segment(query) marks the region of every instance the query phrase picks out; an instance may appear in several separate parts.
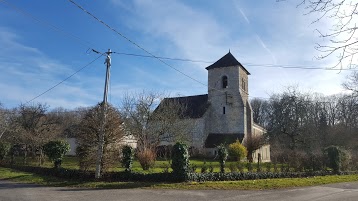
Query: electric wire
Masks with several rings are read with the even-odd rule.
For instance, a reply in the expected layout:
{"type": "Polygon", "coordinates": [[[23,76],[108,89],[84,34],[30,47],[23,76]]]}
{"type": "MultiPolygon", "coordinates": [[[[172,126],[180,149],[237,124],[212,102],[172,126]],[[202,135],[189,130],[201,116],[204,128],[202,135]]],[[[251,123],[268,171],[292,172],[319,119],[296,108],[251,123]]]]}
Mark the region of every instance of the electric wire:
{"type": "MultiPolygon", "coordinates": [[[[152,57],[158,60],[165,65],[173,69],[179,73],[191,79],[196,82],[213,90],[225,93],[225,91],[214,88],[213,88],[202,82],[183,72],[164,61],[164,57],[163,59],[157,56],[156,56],[138,44],[133,41],[129,38],[120,32],[110,26],[106,23],[84,8],[72,0],[67,0],[70,2],[80,9],[81,10],[109,29],[116,33],[118,35],[125,39],[132,44],[138,48],[145,52],[152,57]]],[[[248,93],[246,96],[249,97],[248,93]]],[[[298,68],[297,66],[294,68],[298,68]]],[[[291,67],[292,68],[295,66],[291,67]]]]}
{"type": "MultiPolygon", "coordinates": [[[[65,36],[73,39],[80,44],[92,50],[97,53],[100,53],[92,48],[94,45],[87,41],[82,39],[75,35],[65,31],[54,25],[50,23],[40,19],[18,7],[10,3],[5,0],[0,0],[9,7],[13,9],[17,12],[21,14],[29,17],[38,23],[50,28],[53,30],[62,34],[65,36]]],[[[244,63],[242,63],[246,66],[255,66],[260,67],[279,68],[294,69],[315,70],[324,70],[340,71],[342,70],[355,71],[358,69],[344,69],[326,68],[310,66],[301,66],[293,65],[295,66],[288,65],[266,64],[244,63]]],[[[181,58],[162,57],[158,56],[150,55],[145,55],[129,53],[121,52],[114,52],[112,53],[123,55],[141,57],[153,58],[157,58],[167,60],[186,61],[184,62],[215,63],[212,61],[196,60],[181,58]]],[[[110,26],[106,24],[107,27],[113,29],[111,30],[117,31],[110,27],[110,26]]],[[[80,6],[73,1],[70,2],[74,3],[76,6],[80,6]]],[[[121,36],[128,40],[128,38],[121,34],[121,36]]],[[[93,15],[90,16],[94,17],[93,15]]]]}
{"type": "Polygon", "coordinates": [[[84,69],[104,55],[105,54],[102,54],[95,59],[85,65],[70,75],[53,86],[36,96],[30,100],[26,102],[25,101],[25,105],[26,105],[31,102],[45,94],[52,90],[58,86],[72,77],[76,74],[83,70],[84,69]]]}
{"type": "Polygon", "coordinates": [[[145,52],[152,57],[156,58],[158,60],[165,65],[171,68],[181,74],[193,80],[202,85],[207,86],[207,85],[187,74],[174,67],[159,57],[156,56],[147,50],[136,43],[126,36],[110,26],[108,24],[101,20],[90,12],[85,9],[81,6],[72,0],[67,0],[69,1],[76,6],[81,10],[89,15],[97,21],[99,22],[126,40],[138,48],[145,52]]]}
{"type": "MultiPolygon", "coordinates": [[[[108,25],[108,24],[101,20],[85,9],[81,6],[76,3],[72,0],[69,1],[101,23],[137,47],[145,52],[150,55],[132,54],[133,53],[116,52],[112,53],[123,55],[132,56],[153,58],[157,59],[162,63],[189,78],[203,85],[208,87],[208,85],[203,83],[200,81],[181,71],[164,61],[162,60],[172,60],[189,62],[212,63],[211,61],[197,60],[178,58],[164,57],[156,56],[145,49],[124,35],[108,25]]],[[[50,28],[55,31],[75,40],[79,43],[87,47],[96,53],[101,53],[92,48],[88,45],[94,45],[84,40],[51,24],[43,20],[41,20],[29,13],[4,0],[0,0],[1,1],[8,6],[12,8],[17,12],[24,15],[29,17],[38,23],[50,28]]],[[[353,69],[336,69],[328,68],[312,67],[296,66],[278,65],[268,64],[264,64],[242,63],[248,66],[266,67],[277,68],[303,69],[308,70],[355,70],[353,69]]],[[[100,56],[91,62],[68,77],[47,90],[39,95],[28,101],[24,104],[27,104],[32,101],[43,95],[64,82],[77,73],[101,57],[103,54],[100,55],[100,56]]],[[[219,91],[224,92],[224,91],[212,88],[219,91]]]]}
{"type": "Polygon", "coordinates": [[[39,24],[52,30],[59,33],[72,40],[94,51],[94,52],[98,52],[99,51],[95,51],[92,47],[96,46],[95,45],[75,35],[65,31],[58,27],[44,20],[42,20],[36,17],[30,13],[12,4],[5,0],[0,0],[1,2],[11,8],[16,12],[30,18],[31,19],[39,24]]]}
{"type": "MultiPolygon", "coordinates": [[[[311,66],[288,65],[270,64],[265,64],[245,63],[241,63],[245,66],[265,67],[270,68],[278,68],[295,69],[314,70],[326,70],[339,71],[344,70],[353,71],[357,71],[358,69],[341,69],[327,68],[311,66]]],[[[154,57],[154,56],[138,54],[121,52],[112,52],[112,53],[120,55],[133,56],[137,57],[154,58],[158,58],[166,60],[170,60],[187,62],[198,63],[214,63],[215,61],[195,60],[182,58],[178,58],[164,57],[158,56],[154,57]]]]}
{"type": "Polygon", "coordinates": [[[131,53],[119,52],[113,52],[113,53],[121,55],[132,56],[139,57],[154,58],[158,58],[168,60],[172,60],[188,62],[199,63],[213,63],[215,62],[200,60],[196,60],[180,58],[163,57],[159,56],[153,57],[155,56],[148,55],[144,55],[131,53]]]}

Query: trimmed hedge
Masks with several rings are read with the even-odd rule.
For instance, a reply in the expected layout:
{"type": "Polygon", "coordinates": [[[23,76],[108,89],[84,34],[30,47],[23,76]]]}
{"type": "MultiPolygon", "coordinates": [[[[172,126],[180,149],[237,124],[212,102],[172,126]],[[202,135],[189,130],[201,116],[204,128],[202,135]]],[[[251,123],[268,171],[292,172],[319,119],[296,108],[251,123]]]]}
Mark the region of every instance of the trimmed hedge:
{"type": "Polygon", "coordinates": [[[188,181],[195,181],[199,182],[212,181],[227,181],[248,180],[266,179],[283,178],[299,178],[316,176],[320,176],[331,175],[334,173],[326,171],[321,171],[319,172],[281,172],[277,173],[269,172],[256,172],[234,173],[189,173],[188,176],[188,181]]]}
{"type": "Polygon", "coordinates": [[[174,177],[178,179],[178,181],[184,181],[188,179],[186,177],[189,171],[190,166],[189,161],[189,156],[188,149],[186,144],[177,142],[173,147],[172,150],[172,162],[171,166],[173,170],[172,175],[173,173],[174,177]]]}
{"type": "MultiPolygon", "coordinates": [[[[265,179],[284,178],[300,178],[318,176],[334,175],[334,173],[330,171],[317,171],[315,172],[256,172],[234,173],[187,173],[186,180],[187,181],[205,182],[206,181],[226,181],[249,180],[265,179]]],[[[172,173],[153,173],[145,174],[147,173],[129,172],[124,171],[122,172],[112,172],[104,174],[100,181],[112,182],[125,181],[157,182],[183,182],[182,178],[172,173]]],[[[53,168],[40,167],[24,166],[14,166],[3,164],[1,166],[10,168],[22,171],[35,173],[40,175],[51,176],[72,180],[83,181],[95,181],[94,172],[60,168],[59,169],[53,168]]],[[[339,172],[338,175],[358,174],[356,170],[355,172],[339,172]]]]}
{"type": "Polygon", "coordinates": [[[1,164],[1,166],[21,171],[34,173],[39,175],[50,176],[66,179],[73,180],[87,181],[91,181],[94,180],[95,176],[94,172],[85,171],[72,169],[58,168],[37,167],[35,166],[27,166],[7,165],[1,164]]]}

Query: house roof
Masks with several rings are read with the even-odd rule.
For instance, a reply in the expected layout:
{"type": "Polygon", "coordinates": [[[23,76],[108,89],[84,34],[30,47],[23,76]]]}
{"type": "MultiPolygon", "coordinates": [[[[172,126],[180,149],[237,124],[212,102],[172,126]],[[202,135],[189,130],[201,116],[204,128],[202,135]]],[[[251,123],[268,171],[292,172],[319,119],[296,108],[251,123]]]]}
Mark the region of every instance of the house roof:
{"type": "Polygon", "coordinates": [[[167,101],[176,102],[183,106],[181,109],[183,110],[181,111],[180,112],[181,118],[199,118],[203,116],[207,110],[209,106],[208,99],[208,93],[203,95],[189,96],[183,97],[165,98],[159,105],[156,110],[157,112],[166,102],[167,101]]]}
{"type": "Polygon", "coordinates": [[[217,61],[206,68],[208,70],[216,68],[219,68],[233,66],[240,66],[249,76],[250,74],[243,66],[229,51],[229,52],[217,61]]]}
{"type": "Polygon", "coordinates": [[[244,137],[244,134],[240,133],[210,133],[207,138],[205,142],[205,148],[214,148],[221,144],[229,144],[233,143],[237,140],[239,140],[241,143],[244,137]]]}

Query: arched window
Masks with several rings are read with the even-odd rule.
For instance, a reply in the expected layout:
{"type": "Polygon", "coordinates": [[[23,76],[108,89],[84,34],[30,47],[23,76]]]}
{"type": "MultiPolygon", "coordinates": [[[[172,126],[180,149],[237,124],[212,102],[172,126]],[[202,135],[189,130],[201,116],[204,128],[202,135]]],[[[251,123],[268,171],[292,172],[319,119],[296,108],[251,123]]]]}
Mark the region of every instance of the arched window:
{"type": "Polygon", "coordinates": [[[222,86],[223,88],[227,88],[228,86],[228,80],[227,76],[223,76],[222,79],[222,86]]]}

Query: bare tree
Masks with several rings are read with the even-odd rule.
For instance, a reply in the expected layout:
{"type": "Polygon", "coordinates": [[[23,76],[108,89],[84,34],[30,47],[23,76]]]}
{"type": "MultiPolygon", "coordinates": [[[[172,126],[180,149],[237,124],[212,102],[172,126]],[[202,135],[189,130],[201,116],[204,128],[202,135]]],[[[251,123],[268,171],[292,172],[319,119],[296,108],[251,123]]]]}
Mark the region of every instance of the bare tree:
{"type": "Polygon", "coordinates": [[[248,136],[243,143],[247,150],[247,160],[252,163],[253,161],[253,156],[252,156],[255,150],[257,150],[266,144],[267,144],[265,137],[266,136],[261,135],[257,135],[251,136],[253,135],[248,135],[248,136]]]}
{"type": "MultiPolygon", "coordinates": [[[[324,19],[332,22],[333,26],[327,30],[317,30],[320,36],[328,41],[328,44],[318,44],[314,47],[323,54],[318,56],[318,59],[322,59],[331,56],[336,56],[338,60],[334,67],[347,68],[353,68],[357,67],[358,39],[357,27],[358,17],[358,2],[355,0],[299,0],[298,6],[305,6],[305,9],[309,12],[306,14],[318,14],[318,18],[311,23],[316,23],[324,19]]],[[[287,1],[285,0],[275,0],[278,1],[287,1]]]]}
{"type": "Polygon", "coordinates": [[[268,109],[268,102],[262,99],[256,98],[255,98],[250,101],[250,103],[252,108],[253,114],[253,121],[258,124],[265,127],[267,125],[268,109]]]}
{"type": "Polygon", "coordinates": [[[59,121],[60,125],[60,129],[61,137],[66,138],[75,138],[77,133],[78,127],[80,123],[89,109],[90,108],[77,108],[73,110],[70,110],[62,108],[56,108],[51,110],[48,114],[49,115],[57,117],[59,121]]]}
{"type": "Polygon", "coordinates": [[[300,93],[297,89],[293,88],[288,88],[288,90],[282,94],[278,94],[271,96],[270,101],[271,112],[269,117],[268,134],[270,140],[278,140],[285,146],[293,151],[294,151],[299,147],[307,142],[307,121],[309,117],[308,113],[310,101],[308,95],[300,93]]]}
{"type": "Polygon", "coordinates": [[[151,92],[147,93],[143,92],[141,93],[131,95],[127,94],[124,99],[122,106],[122,112],[125,117],[125,125],[126,131],[133,135],[138,141],[138,149],[144,149],[148,148],[153,149],[157,147],[162,142],[173,142],[177,140],[187,140],[190,129],[189,122],[182,119],[185,108],[185,103],[181,103],[173,99],[163,99],[163,94],[151,92]]]}
{"type": "Polygon", "coordinates": [[[22,105],[15,109],[11,113],[10,124],[8,130],[5,134],[6,139],[13,144],[19,144],[24,146],[24,162],[26,162],[26,156],[28,151],[38,156],[39,165],[41,165],[43,161],[43,145],[49,141],[59,137],[60,133],[60,123],[58,118],[52,115],[46,114],[48,106],[43,104],[38,103],[30,106],[22,105]]]}
{"type": "Polygon", "coordinates": [[[343,87],[346,89],[351,90],[354,94],[358,95],[358,71],[354,71],[353,73],[352,71],[352,74],[348,76],[347,81],[343,83],[343,87]]]}
{"type": "Polygon", "coordinates": [[[8,111],[4,108],[3,107],[1,101],[0,104],[0,140],[5,132],[6,132],[7,128],[9,125],[8,111]]]}
{"type": "MultiPolygon", "coordinates": [[[[78,145],[77,154],[79,158],[80,162],[80,167],[83,169],[87,169],[90,167],[94,167],[96,160],[97,147],[99,142],[99,135],[101,124],[101,105],[100,104],[88,109],[80,123],[76,129],[76,137],[78,145]]],[[[122,141],[125,134],[123,128],[123,121],[121,116],[118,110],[112,106],[108,105],[106,117],[104,143],[104,150],[102,164],[102,170],[103,172],[107,170],[114,165],[115,162],[118,161],[120,146],[122,141]]]]}
{"type": "Polygon", "coordinates": [[[159,145],[168,145],[176,141],[190,141],[191,130],[193,122],[183,118],[186,111],[186,106],[185,101],[181,102],[174,98],[162,98],[165,96],[161,93],[149,92],[150,93],[142,92],[135,94],[127,94],[124,98],[122,105],[122,114],[125,118],[125,129],[127,133],[135,137],[137,141],[137,156],[141,164],[143,169],[148,169],[155,161],[156,150],[159,145]]]}

